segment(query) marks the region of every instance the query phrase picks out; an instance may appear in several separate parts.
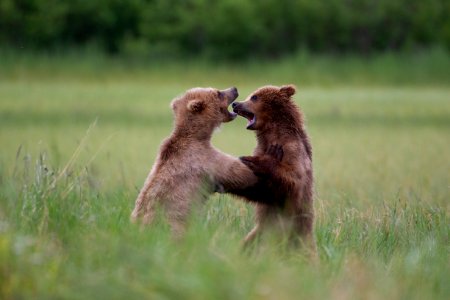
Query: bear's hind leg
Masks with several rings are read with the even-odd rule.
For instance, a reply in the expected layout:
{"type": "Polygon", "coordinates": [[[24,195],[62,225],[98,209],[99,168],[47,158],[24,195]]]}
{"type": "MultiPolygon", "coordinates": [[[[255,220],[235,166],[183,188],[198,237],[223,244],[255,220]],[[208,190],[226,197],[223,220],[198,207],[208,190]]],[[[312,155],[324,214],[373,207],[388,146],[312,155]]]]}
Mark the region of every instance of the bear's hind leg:
{"type": "Polygon", "coordinates": [[[256,224],[251,231],[247,234],[245,238],[244,237],[243,246],[245,247],[249,246],[255,239],[259,234],[260,232],[260,224],[256,224]]]}
{"type": "Polygon", "coordinates": [[[259,236],[260,236],[263,231],[264,224],[268,222],[273,216],[273,210],[267,205],[258,203],[255,207],[255,220],[256,224],[254,228],[247,234],[244,240],[244,246],[248,246],[259,236]]]}
{"type": "Polygon", "coordinates": [[[317,257],[317,250],[313,227],[314,223],[314,214],[311,212],[304,212],[296,217],[296,226],[294,234],[293,232],[294,239],[296,239],[299,244],[305,249],[310,257],[317,257]]]}

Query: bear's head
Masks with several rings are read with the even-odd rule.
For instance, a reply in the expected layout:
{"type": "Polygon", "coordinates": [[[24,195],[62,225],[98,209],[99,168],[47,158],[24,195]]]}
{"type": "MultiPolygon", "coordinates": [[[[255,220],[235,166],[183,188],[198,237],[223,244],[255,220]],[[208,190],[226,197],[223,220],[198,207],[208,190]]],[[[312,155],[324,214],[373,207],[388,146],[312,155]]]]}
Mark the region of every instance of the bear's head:
{"type": "Polygon", "coordinates": [[[176,129],[181,130],[192,135],[203,136],[211,134],[215,128],[224,122],[232,121],[238,114],[228,111],[228,107],[238,96],[237,88],[233,87],[224,90],[220,90],[212,88],[194,88],[187,91],[182,95],[172,101],[171,106],[175,115],[175,125],[176,129]]]}
{"type": "Polygon", "coordinates": [[[299,118],[297,109],[291,97],[295,94],[296,90],[295,86],[291,85],[285,85],[280,87],[274,86],[265,86],[260,88],[248,96],[246,100],[242,102],[236,102],[232,104],[233,111],[248,120],[247,129],[252,130],[262,130],[274,124],[280,124],[280,122],[295,122],[296,124],[299,118]]]}

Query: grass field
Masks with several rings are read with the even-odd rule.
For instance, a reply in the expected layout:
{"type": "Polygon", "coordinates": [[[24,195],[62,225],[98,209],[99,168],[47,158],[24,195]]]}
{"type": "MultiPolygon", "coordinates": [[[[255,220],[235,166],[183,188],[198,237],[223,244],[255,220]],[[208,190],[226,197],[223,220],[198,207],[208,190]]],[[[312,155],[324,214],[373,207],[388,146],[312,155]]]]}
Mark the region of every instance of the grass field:
{"type": "MultiPolygon", "coordinates": [[[[402,58],[388,55],[371,62],[360,59],[315,59],[306,57],[264,65],[217,67],[191,64],[178,66],[129,66],[111,61],[94,62],[90,60],[6,57],[0,76],[0,299],[393,299],[450,299],[449,216],[450,198],[450,60],[447,53],[432,56],[402,58]],[[295,83],[299,91],[295,99],[306,115],[308,130],[312,138],[316,184],[316,235],[320,259],[317,263],[310,262],[300,253],[283,249],[268,240],[251,253],[242,253],[240,240],[252,228],[252,207],[228,196],[215,195],[192,215],[187,235],[182,241],[173,242],[163,221],[143,231],[128,222],[138,192],[152,164],[161,140],[171,132],[172,118],[169,103],[172,98],[193,86],[239,87],[241,100],[253,90],[266,83],[278,84],[295,83]]],[[[245,120],[239,119],[223,126],[214,136],[213,144],[224,151],[238,156],[250,154],[255,144],[253,133],[245,130],[245,120]]]]}

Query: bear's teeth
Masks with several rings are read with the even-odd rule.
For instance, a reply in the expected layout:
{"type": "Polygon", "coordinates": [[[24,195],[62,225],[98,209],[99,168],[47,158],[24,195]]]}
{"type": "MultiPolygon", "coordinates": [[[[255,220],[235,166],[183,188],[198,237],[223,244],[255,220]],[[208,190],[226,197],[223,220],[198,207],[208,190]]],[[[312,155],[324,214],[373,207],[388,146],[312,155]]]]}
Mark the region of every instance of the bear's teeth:
{"type": "Polygon", "coordinates": [[[254,117],[252,119],[248,119],[248,122],[247,127],[254,125],[254,124],[256,120],[256,116],[252,116],[254,117]]]}

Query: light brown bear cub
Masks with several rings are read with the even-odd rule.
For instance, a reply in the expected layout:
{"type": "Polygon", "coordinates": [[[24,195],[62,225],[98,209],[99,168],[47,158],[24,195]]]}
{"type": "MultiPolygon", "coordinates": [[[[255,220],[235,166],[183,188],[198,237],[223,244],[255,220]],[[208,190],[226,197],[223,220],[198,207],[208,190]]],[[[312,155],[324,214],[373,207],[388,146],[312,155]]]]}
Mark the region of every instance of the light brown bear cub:
{"type": "Polygon", "coordinates": [[[210,142],[214,129],[224,122],[229,122],[235,118],[236,114],[228,111],[228,107],[238,96],[237,88],[230,88],[222,91],[211,88],[193,88],[171,102],[175,117],[175,125],[172,133],[162,144],[157,158],[138,196],[131,217],[133,221],[140,221],[144,224],[150,223],[154,216],[156,206],[161,206],[165,213],[175,236],[180,236],[183,232],[189,211],[194,201],[206,198],[208,194],[214,192],[216,187],[227,190],[255,184],[257,179],[253,172],[238,159],[223,153],[213,147],[210,142]]]}
{"type": "Polygon", "coordinates": [[[258,185],[262,186],[271,191],[245,198],[256,203],[256,227],[246,236],[246,241],[250,241],[260,232],[263,227],[274,226],[274,222],[280,224],[289,230],[289,235],[294,241],[303,240],[315,251],[315,243],[313,235],[314,212],[313,205],[313,184],[312,149],[309,138],[306,132],[302,114],[292,99],[296,91],[295,87],[290,85],[280,87],[266,86],[254,91],[244,102],[237,102],[232,104],[234,112],[248,119],[247,129],[256,131],[257,145],[252,156],[241,157],[242,162],[251,168],[259,178],[258,185]]]}

